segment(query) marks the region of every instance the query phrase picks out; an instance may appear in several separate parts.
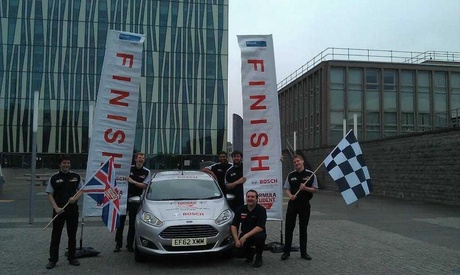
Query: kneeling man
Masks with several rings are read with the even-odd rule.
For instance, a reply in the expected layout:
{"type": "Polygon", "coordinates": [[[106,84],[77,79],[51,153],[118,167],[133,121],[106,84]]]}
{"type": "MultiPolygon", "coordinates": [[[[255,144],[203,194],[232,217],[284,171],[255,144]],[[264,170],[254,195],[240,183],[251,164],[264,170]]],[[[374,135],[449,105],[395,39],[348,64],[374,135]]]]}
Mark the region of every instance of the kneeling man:
{"type": "Polygon", "coordinates": [[[231,228],[232,235],[235,241],[234,255],[237,257],[245,257],[247,263],[252,263],[255,254],[256,258],[253,265],[256,269],[262,265],[262,255],[264,248],[266,237],[266,231],[265,227],[267,218],[266,208],[257,203],[258,199],[258,193],[254,190],[250,190],[246,192],[246,204],[238,208],[235,213],[231,228]],[[241,224],[241,234],[237,234],[241,224]],[[255,247],[255,252],[253,248],[253,247],[255,247]]]}

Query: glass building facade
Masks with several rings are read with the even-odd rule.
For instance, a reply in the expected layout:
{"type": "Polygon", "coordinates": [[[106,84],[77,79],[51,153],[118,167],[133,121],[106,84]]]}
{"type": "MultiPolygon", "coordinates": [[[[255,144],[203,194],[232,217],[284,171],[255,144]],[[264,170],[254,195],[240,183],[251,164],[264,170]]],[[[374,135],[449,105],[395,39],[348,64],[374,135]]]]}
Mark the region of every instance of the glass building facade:
{"type": "Polygon", "coordinates": [[[111,29],[145,34],[138,117],[134,150],[146,152],[149,158],[166,155],[199,156],[215,155],[226,147],[227,135],[228,0],[161,0],[157,1],[129,0],[2,0],[0,5],[0,121],[1,151],[3,155],[17,153],[31,153],[32,144],[33,92],[39,91],[39,114],[37,138],[37,153],[44,155],[64,152],[86,156],[88,148],[89,106],[95,104],[105,50],[107,31],[111,29]]]}
{"type": "MultiPolygon", "coordinates": [[[[279,96],[282,138],[285,144],[292,144],[293,132],[297,132],[297,149],[308,149],[335,145],[343,138],[345,120],[346,130],[353,129],[355,116],[358,130],[356,135],[360,141],[386,138],[416,132],[428,131],[450,127],[457,125],[460,112],[460,62],[460,53],[438,54],[424,54],[424,58],[420,58],[420,53],[413,53],[408,57],[404,57],[404,62],[385,62],[381,60],[372,61],[372,56],[367,56],[369,61],[348,60],[326,60],[322,58],[314,64],[306,65],[309,69],[297,77],[279,84],[279,96]]],[[[333,57],[321,54],[332,59],[341,58],[340,54],[333,57]]],[[[391,52],[389,58],[396,59],[395,52],[391,52]]],[[[374,56],[383,57],[380,52],[374,56]]]]}

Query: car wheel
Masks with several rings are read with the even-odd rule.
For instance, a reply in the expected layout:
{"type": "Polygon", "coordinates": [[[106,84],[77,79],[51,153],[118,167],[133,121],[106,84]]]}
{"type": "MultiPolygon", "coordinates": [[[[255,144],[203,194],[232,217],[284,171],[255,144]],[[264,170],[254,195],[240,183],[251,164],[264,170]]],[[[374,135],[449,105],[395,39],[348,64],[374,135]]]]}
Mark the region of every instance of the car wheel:
{"type": "Polygon", "coordinates": [[[135,261],[138,262],[144,262],[146,259],[144,254],[140,251],[139,250],[137,246],[137,243],[135,246],[134,253],[135,261]]]}

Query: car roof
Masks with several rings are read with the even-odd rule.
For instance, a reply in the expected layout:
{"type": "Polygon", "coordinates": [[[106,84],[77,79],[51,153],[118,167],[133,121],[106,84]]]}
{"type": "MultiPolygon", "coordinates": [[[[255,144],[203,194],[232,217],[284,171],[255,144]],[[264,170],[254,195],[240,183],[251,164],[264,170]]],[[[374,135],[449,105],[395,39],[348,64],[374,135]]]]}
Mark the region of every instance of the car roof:
{"type": "Polygon", "coordinates": [[[208,174],[204,172],[200,171],[190,171],[176,170],[172,170],[170,171],[161,171],[156,173],[152,179],[152,180],[156,181],[159,180],[168,180],[172,179],[183,180],[197,179],[206,180],[213,180],[213,178],[208,174]]]}

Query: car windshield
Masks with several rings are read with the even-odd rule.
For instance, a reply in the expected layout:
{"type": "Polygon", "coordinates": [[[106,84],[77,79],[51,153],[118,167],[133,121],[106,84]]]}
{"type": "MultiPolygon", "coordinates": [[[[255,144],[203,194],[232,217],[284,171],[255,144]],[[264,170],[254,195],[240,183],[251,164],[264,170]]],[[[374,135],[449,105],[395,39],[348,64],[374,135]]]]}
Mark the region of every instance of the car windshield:
{"type": "Polygon", "coordinates": [[[157,181],[153,180],[150,184],[147,193],[146,198],[150,200],[190,200],[211,199],[215,199],[223,197],[221,191],[215,182],[211,180],[203,180],[197,179],[185,180],[169,179],[167,180],[163,180],[157,181]]]}

